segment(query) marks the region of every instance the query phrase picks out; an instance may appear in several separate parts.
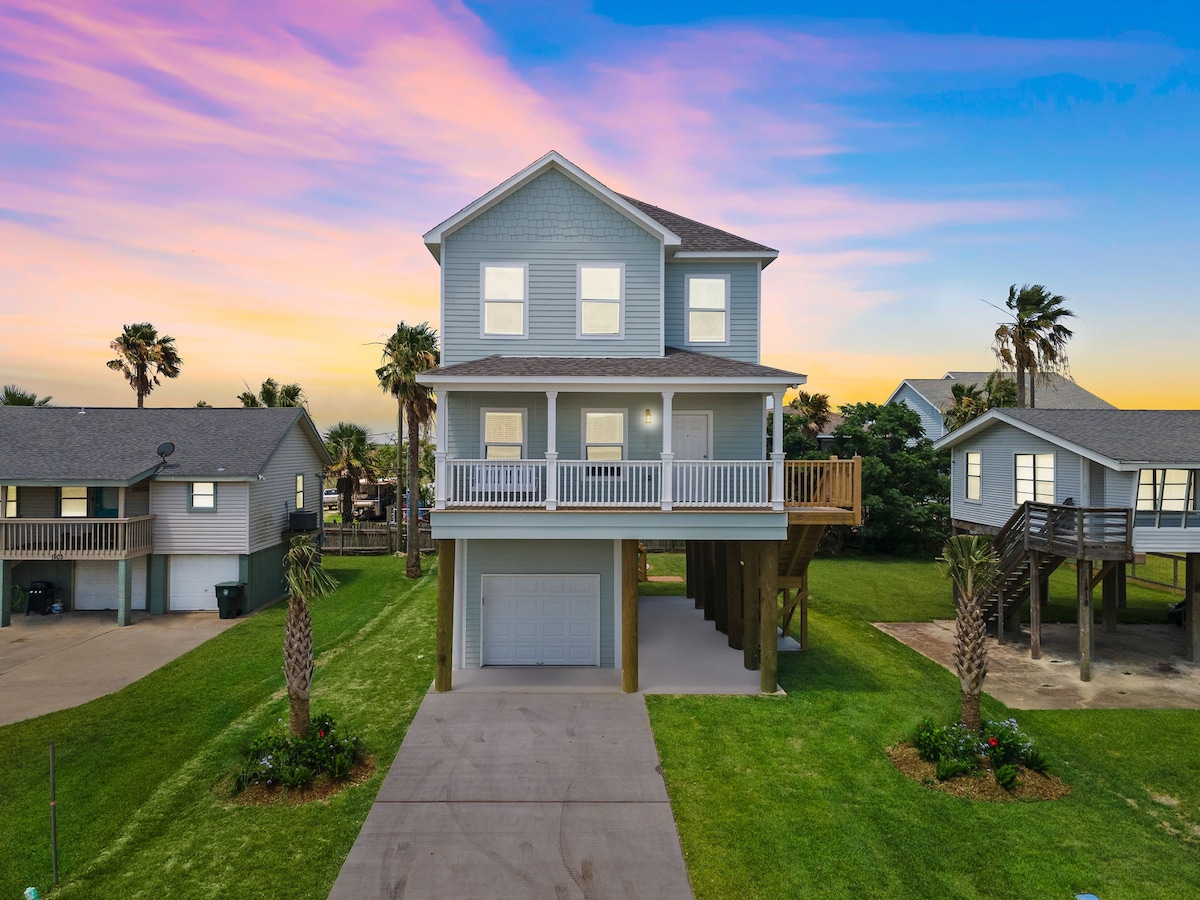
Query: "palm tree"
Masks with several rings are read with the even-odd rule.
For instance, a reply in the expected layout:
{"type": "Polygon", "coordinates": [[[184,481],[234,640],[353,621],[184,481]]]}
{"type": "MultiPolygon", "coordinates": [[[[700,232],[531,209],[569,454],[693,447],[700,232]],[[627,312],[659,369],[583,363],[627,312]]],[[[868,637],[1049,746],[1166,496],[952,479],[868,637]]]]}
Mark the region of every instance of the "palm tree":
{"type": "Polygon", "coordinates": [[[289,701],[289,726],[291,734],[298,737],[307,736],[310,722],[309,699],[314,667],[312,628],[309,606],[313,600],[328,595],[338,586],[336,580],[321,567],[319,550],[309,535],[300,535],[293,538],[284,559],[288,601],[284,643],[284,669],[289,701]]]}
{"type": "Polygon", "coordinates": [[[1017,407],[1026,407],[1026,376],[1030,378],[1028,406],[1033,407],[1035,398],[1033,379],[1036,374],[1063,371],[1068,367],[1065,346],[1074,333],[1060,321],[1076,315],[1064,306],[1066,299],[1060,295],[1053,295],[1042,285],[1025,285],[1018,291],[1015,284],[1010,287],[1005,306],[1012,316],[1012,321],[1000,323],[994,335],[994,350],[1000,362],[1015,369],[1017,407]]]}
{"type": "Polygon", "coordinates": [[[828,425],[832,415],[828,394],[822,393],[811,393],[800,390],[790,404],[799,416],[802,431],[809,441],[815,441],[818,435],[824,432],[828,425]]]}
{"type": "Polygon", "coordinates": [[[137,407],[143,409],[145,397],[160,383],[159,376],[172,379],[177,377],[183,362],[176,350],[174,338],[166,335],[160,337],[155,327],[149,323],[138,323],[124,326],[122,334],[111,342],[110,348],[120,355],[107,362],[107,366],[123,375],[137,394],[137,407]]]}
{"type": "Polygon", "coordinates": [[[0,406],[47,406],[53,398],[49,396],[39,398],[35,393],[23,391],[15,384],[4,385],[0,397],[0,406]]]}
{"type": "Polygon", "coordinates": [[[342,523],[349,523],[353,517],[353,498],[355,489],[361,480],[373,475],[368,430],[362,426],[343,422],[339,422],[325,433],[324,440],[328,451],[333,460],[328,470],[336,479],[337,488],[341,496],[342,523]]]}
{"type": "Polygon", "coordinates": [[[248,388],[237,397],[243,407],[250,408],[266,407],[270,408],[283,407],[306,407],[307,400],[299,383],[291,383],[281,385],[272,378],[267,378],[263,382],[257,395],[248,388]]]}
{"type": "Polygon", "coordinates": [[[401,479],[399,447],[405,419],[409,438],[407,444],[407,502],[406,541],[407,548],[406,575],[411,578],[421,577],[418,537],[420,473],[420,429],[431,422],[436,411],[436,402],[431,390],[416,381],[417,374],[435,367],[441,362],[436,331],[430,328],[427,322],[411,326],[401,322],[392,336],[384,343],[382,354],[383,365],[375,371],[382,390],[393,395],[398,402],[397,461],[397,480],[398,496],[401,479]]]}
{"type": "Polygon", "coordinates": [[[943,415],[945,427],[952,431],[971,421],[986,412],[988,407],[980,390],[976,384],[966,384],[959,382],[951,386],[952,400],[952,405],[944,411],[943,415]]]}
{"type": "Polygon", "coordinates": [[[953,582],[956,596],[956,613],[954,637],[956,673],[959,679],[961,695],[961,724],[975,733],[979,732],[981,725],[980,698],[987,669],[986,630],[981,603],[992,593],[998,574],[999,561],[989,539],[975,535],[957,535],[948,539],[938,560],[939,571],[953,582]]]}
{"type": "Polygon", "coordinates": [[[984,386],[984,391],[986,399],[987,409],[1015,407],[1017,400],[1016,383],[1011,379],[1006,377],[1000,370],[995,370],[988,377],[984,386]]]}

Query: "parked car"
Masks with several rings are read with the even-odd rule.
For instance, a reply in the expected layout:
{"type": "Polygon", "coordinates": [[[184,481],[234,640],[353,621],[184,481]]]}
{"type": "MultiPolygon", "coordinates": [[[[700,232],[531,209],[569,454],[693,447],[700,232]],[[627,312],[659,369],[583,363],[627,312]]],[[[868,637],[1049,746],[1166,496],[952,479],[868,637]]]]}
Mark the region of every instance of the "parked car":
{"type": "Polygon", "coordinates": [[[323,508],[336,509],[340,504],[340,495],[337,489],[331,488],[323,489],[322,502],[323,508]]]}

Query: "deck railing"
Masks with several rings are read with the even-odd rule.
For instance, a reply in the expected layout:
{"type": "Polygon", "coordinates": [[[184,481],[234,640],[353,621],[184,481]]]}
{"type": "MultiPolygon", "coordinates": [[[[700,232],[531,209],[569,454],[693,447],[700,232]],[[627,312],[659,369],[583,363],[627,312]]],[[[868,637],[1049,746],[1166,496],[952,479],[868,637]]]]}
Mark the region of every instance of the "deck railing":
{"type": "Polygon", "coordinates": [[[674,478],[674,505],[682,507],[743,508],[761,508],[770,506],[769,477],[771,462],[763,461],[675,460],[673,464],[674,478]]]}
{"type": "Polygon", "coordinates": [[[862,491],[861,458],[841,459],[832,457],[826,460],[790,460],[785,463],[785,506],[789,508],[817,507],[846,509],[857,512],[861,510],[862,491]]]}
{"type": "Polygon", "coordinates": [[[127,518],[25,518],[0,519],[0,558],[15,560],[63,559],[67,560],[90,559],[122,559],[143,555],[153,550],[153,515],[127,518]]]}

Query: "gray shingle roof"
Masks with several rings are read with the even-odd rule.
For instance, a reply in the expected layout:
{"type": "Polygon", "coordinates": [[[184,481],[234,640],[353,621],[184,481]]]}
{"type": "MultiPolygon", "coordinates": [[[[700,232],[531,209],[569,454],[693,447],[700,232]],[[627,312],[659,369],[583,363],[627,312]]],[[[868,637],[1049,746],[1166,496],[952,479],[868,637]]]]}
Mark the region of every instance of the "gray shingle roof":
{"type": "MultiPolygon", "coordinates": [[[[1061,375],[1054,374],[1047,376],[1038,375],[1035,390],[1035,401],[1038,408],[1053,409],[1116,409],[1113,405],[1086,390],[1073,381],[1061,375]]],[[[955,383],[975,384],[982,390],[991,372],[949,372],[947,377],[935,379],[904,379],[907,384],[940,411],[944,412],[953,405],[952,388],[955,383]]],[[[1004,377],[1009,380],[1013,379],[1012,373],[1005,373],[1004,377]]]]}
{"type": "Polygon", "coordinates": [[[1089,410],[1003,409],[995,412],[1121,463],[1147,462],[1167,466],[1174,464],[1195,464],[1200,461],[1200,410],[1089,410]]]}
{"type": "Polygon", "coordinates": [[[160,476],[173,478],[251,479],[260,473],[287,432],[300,422],[306,429],[313,427],[302,409],[290,408],[247,409],[203,408],[163,409],[0,406],[0,481],[83,481],[129,483],[151,472],[160,462],[155,449],[163,442],[174,442],[175,448],[160,476]]]}
{"type": "Polygon", "coordinates": [[[436,377],[536,378],[547,379],[566,377],[650,379],[680,378],[747,379],[765,379],[792,382],[805,376],[783,370],[696,352],[667,348],[664,357],[604,357],[600,358],[491,356],[430,370],[424,375],[436,377]]]}
{"type": "Polygon", "coordinates": [[[732,252],[777,253],[775,249],[669,211],[626,195],[619,195],[625,200],[681,238],[679,250],[685,252],[732,252]]]}

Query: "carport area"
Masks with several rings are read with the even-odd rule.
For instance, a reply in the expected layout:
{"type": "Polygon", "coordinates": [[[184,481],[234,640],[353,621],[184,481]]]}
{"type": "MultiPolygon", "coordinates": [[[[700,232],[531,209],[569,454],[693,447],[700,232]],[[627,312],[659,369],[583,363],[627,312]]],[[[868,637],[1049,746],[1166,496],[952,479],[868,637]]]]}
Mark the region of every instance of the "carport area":
{"type": "MultiPolygon", "coordinates": [[[[1186,632],[1175,625],[1123,625],[1117,633],[1095,629],[1090,682],[1079,681],[1079,634],[1074,624],[1042,624],[1042,658],[1030,658],[1028,627],[1002,644],[989,637],[988,670],[983,691],[1015,709],[1129,708],[1134,709],[1176,708],[1200,709],[1200,664],[1186,661],[1186,632]]],[[[914,623],[874,623],[876,627],[953,672],[953,620],[914,623]]]]}

